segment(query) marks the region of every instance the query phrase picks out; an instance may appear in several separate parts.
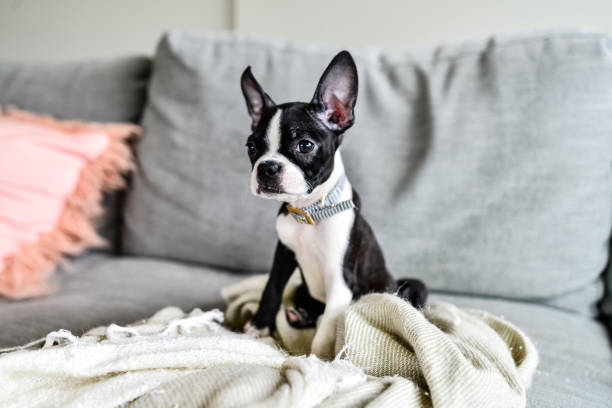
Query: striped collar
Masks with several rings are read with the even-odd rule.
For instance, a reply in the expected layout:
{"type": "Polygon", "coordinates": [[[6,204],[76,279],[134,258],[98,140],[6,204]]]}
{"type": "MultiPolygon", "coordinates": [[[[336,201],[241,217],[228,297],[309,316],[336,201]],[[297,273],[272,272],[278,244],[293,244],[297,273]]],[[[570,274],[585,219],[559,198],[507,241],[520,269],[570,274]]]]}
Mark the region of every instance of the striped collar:
{"type": "Polygon", "coordinates": [[[343,174],[330,192],[326,194],[319,200],[314,203],[302,208],[297,208],[285,203],[285,207],[298,223],[305,224],[315,225],[320,221],[347,210],[355,208],[354,202],[350,199],[341,202],[337,202],[341,196],[347,181],[346,176],[343,174]]]}

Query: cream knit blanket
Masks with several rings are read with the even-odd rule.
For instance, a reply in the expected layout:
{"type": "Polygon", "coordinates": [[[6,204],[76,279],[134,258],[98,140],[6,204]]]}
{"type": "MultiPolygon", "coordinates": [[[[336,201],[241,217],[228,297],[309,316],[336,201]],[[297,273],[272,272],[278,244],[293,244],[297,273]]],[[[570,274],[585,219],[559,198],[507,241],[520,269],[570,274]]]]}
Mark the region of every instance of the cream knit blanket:
{"type": "MultiPolygon", "coordinates": [[[[485,312],[459,309],[447,303],[433,303],[421,313],[399,298],[389,295],[374,294],[363,297],[349,308],[338,330],[337,347],[342,352],[333,362],[324,362],[315,357],[291,356],[275,345],[272,339],[256,339],[229,331],[219,324],[224,315],[218,311],[203,312],[197,309],[187,315],[176,308],[166,308],[146,320],[127,327],[113,325],[95,329],[78,338],[66,331],[50,332],[44,348],[18,350],[0,355],[0,407],[199,407],[234,407],[243,406],[266,407],[396,407],[525,407],[525,393],[537,363],[537,354],[531,341],[513,325],[485,312]]],[[[261,275],[226,289],[224,293],[229,302],[225,320],[239,326],[254,310],[266,278],[261,275]]],[[[307,343],[280,322],[280,340],[298,348],[307,343]]]]}

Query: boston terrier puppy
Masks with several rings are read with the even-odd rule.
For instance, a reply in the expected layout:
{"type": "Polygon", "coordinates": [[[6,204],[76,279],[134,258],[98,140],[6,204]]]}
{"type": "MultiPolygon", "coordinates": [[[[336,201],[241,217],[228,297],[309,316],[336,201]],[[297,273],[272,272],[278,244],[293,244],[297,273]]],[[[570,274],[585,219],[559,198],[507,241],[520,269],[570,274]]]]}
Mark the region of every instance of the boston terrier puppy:
{"type": "Polygon", "coordinates": [[[346,130],[353,125],[358,86],[357,68],[349,52],[343,51],[335,56],[323,74],[310,103],[293,102],[277,105],[263,90],[247,67],[241,78],[241,86],[252,121],[252,132],[246,143],[249,158],[252,164],[251,189],[255,196],[283,201],[276,220],[278,239],[273,265],[258,310],[251,321],[245,326],[244,331],[254,335],[268,335],[275,329],[275,317],[280,306],[284,286],[297,268],[303,281],[295,293],[295,307],[286,309],[285,313],[289,324],[295,328],[317,327],[311,349],[314,354],[323,358],[333,358],[336,321],[351,301],[371,292],[394,292],[417,307],[423,307],[427,296],[426,286],[417,279],[394,280],[386,268],[383,254],[370,227],[360,213],[361,201],[346,176],[339,148],[346,130]]]}

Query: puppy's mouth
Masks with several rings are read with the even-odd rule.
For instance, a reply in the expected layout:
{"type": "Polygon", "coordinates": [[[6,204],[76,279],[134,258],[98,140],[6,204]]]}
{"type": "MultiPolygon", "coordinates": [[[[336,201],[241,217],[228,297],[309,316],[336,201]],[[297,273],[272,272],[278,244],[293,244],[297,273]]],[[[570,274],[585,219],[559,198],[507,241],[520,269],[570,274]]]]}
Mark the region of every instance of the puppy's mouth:
{"type": "Polygon", "coordinates": [[[304,195],[302,194],[296,194],[292,193],[277,185],[258,185],[255,190],[256,195],[263,198],[290,202],[300,198],[304,195]]]}
{"type": "Polygon", "coordinates": [[[268,194],[284,194],[285,192],[276,186],[260,185],[257,188],[257,194],[265,193],[268,194]]]}

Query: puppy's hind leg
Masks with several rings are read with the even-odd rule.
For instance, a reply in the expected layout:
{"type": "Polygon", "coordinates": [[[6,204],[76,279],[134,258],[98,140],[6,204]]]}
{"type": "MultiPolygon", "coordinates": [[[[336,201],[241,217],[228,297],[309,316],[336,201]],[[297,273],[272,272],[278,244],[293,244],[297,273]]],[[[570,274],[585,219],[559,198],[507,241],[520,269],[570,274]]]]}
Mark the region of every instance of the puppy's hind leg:
{"type": "Polygon", "coordinates": [[[325,309],[325,304],[313,298],[308,291],[306,284],[302,283],[296,290],[294,297],[294,301],[295,307],[289,307],[285,309],[286,318],[290,326],[299,329],[316,327],[317,320],[324,311],[325,309]]]}
{"type": "Polygon", "coordinates": [[[423,282],[417,279],[405,278],[407,279],[399,279],[397,282],[397,292],[400,297],[408,301],[416,308],[422,308],[426,303],[428,292],[427,288],[423,282]]]}

